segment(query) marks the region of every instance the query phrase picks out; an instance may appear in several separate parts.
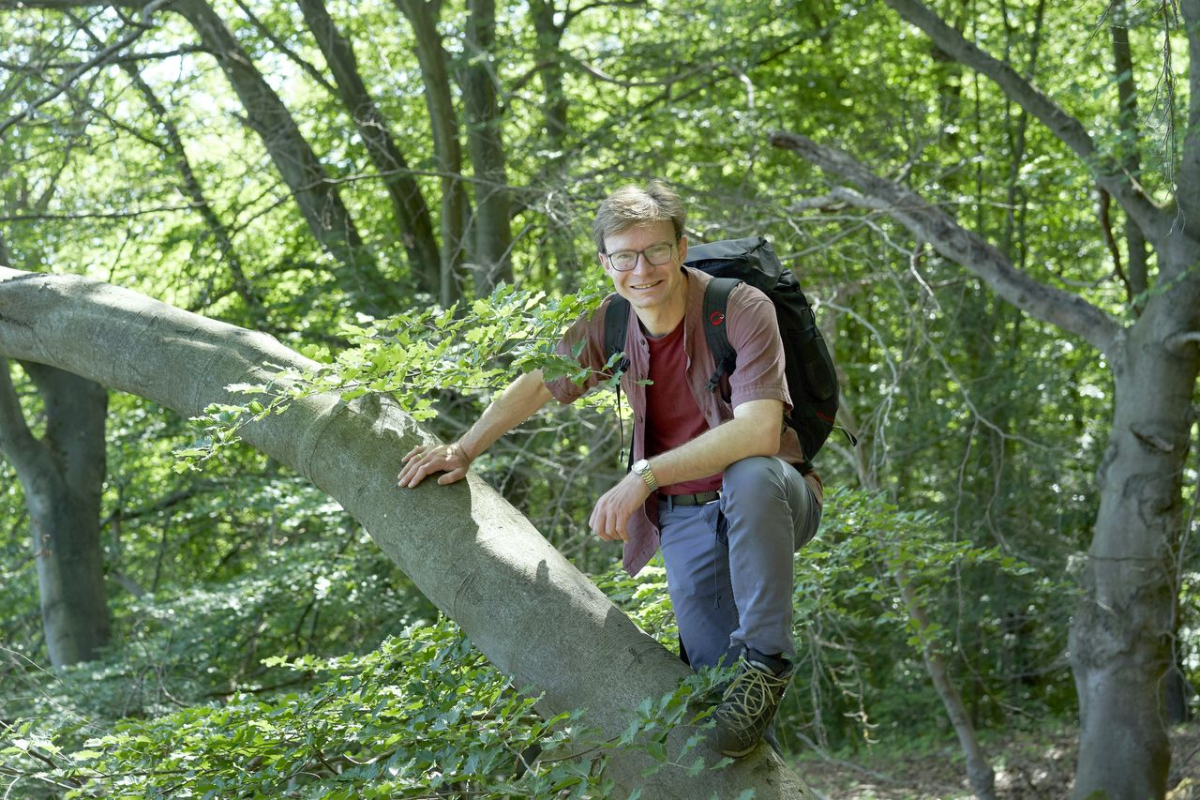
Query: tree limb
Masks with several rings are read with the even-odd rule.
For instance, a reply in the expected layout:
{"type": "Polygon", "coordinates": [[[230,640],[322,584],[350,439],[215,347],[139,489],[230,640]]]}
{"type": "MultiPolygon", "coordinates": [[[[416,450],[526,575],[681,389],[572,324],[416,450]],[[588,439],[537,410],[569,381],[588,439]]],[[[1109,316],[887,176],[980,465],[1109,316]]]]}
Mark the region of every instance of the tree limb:
{"type": "Polygon", "coordinates": [[[1036,317],[1082,337],[1107,354],[1121,327],[1105,313],[1081,298],[1062,290],[1047,286],[1016,270],[1006,257],[977,234],[960,226],[947,214],[908,189],[878,176],[841,150],[818,144],[801,135],[776,131],[769,139],[774,146],[795,152],[824,171],[842,176],[861,188],[863,193],[847,188],[836,189],[829,195],[854,206],[881,211],[897,219],[917,237],[928,242],[943,256],[963,266],[981,278],[1009,303],[1036,317]]]}
{"type": "MultiPolygon", "coordinates": [[[[1119,164],[1113,163],[1099,152],[1083,124],[1022,77],[1007,64],[995,58],[967,40],[919,0],[886,0],[887,4],[906,20],[926,33],[936,46],[961,63],[983,74],[997,84],[1007,96],[1039,120],[1086,163],[1096,176],[1097,181],[1137,223],[1150,241],[1160,244],[1172,232],[1172,216],[1158,207],[1142,190],[1134,176],[1123,173],[1119,164]]],[[[1188,0],[1197,4],[1200,0],[1188,0]]]]}
{"type": "Polygon", "coordinates": [[[236,4],[261,34],[328,93],[332,96],[337,96],[337,90],[326,78],[317,67],[305,59],[272,31],[253,11],[243,0],[235,0],[236,4]]]}
{"type": "Polygon", "coordinates": [[[27,425],[12,379],[8,360],[0,355],[0,454],[4,455],[21,474],[26,474],[34,466],[46,458],[44,450],[27,425]]]}
{"type": "Polygon", "coordinates": [[[19,112],[0,124],[0,137],[8,129],[30,115],[34,110],[58,97],[86,73],[99,66],[106,64],[120,52],[134,43],[150,29],[148,19],[155,10],[170,0],[155,0],[142,7],[142,23],[115,43],[101,50],[95,57],[81,65],[73,71],[50,93],[28,104],[19,112]]]}

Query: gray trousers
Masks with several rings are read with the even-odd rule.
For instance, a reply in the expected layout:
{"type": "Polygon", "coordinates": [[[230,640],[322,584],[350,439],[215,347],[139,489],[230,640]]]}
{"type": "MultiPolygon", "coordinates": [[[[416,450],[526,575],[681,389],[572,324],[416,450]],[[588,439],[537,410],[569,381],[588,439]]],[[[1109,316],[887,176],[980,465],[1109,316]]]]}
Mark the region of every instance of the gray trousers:
{"type": "Polygon", "coordinates": [[[678,506],[661,497],[659,507],[660,545],[665,563],[669,590],[683,646],[692,668],[733,663],[747,646],[768,655],[796,656],[793,635],[793,553],[815,535],[822,515],[812,489],[794,467],[775,457],[754,457],[733,463],[725,470],[720,500],[703,506],[678,506]]]}

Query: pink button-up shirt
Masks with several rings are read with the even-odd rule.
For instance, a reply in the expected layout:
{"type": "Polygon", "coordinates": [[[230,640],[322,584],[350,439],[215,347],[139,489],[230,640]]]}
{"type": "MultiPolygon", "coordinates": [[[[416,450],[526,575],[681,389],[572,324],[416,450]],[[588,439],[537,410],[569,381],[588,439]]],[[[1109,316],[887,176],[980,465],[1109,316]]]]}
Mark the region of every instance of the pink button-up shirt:
{"type": "MultiPolygon", "coordinates": [[[[703,331],[703,296],[711,276],[685,266],[688,296],[684,319],[684,348],[687,360],[686,385],[711,429],[733,418],[733,408],[745,402],[762,399],[777,399],[792,408],[784,373],[784,354],[773,303],[763,292],[742,283],[731,292],[726,312],[726,334],[737,355],[737,366],[731,375],[722,378],[716,391],[709,391],[706,385],[717,368],[703,331]]],[[[609,295],[594,314],[578,319],[558,344],[558,353],[569,356],[580,341],[585,342],[576,360],[591,372],[581,385],[564,377],[546,383],[549,390],[560,403],[571,403],[612,375],[604,369],[609,357],[604,348],[604,318],[614,295],[609,295]]],[[[636,313],[630,313],[625,352],[630,365],[620,380],[633,412],[633,460],[645,458],[646,395],[644,382],[649,376],[649,345],[636,313]]],[[[653,493],[628,522],[629,541],[624,545],[623,564],[628,573],[634,576],[652,558],[659,545],[657,493],[653,493]]],[[[781,424],[780,447],[777,456],[797,466],[804,460],[796,432],[781,424]]],[[[819,477],[811,471],[806,477],[820,501],[822,495],[819,477]]]]}

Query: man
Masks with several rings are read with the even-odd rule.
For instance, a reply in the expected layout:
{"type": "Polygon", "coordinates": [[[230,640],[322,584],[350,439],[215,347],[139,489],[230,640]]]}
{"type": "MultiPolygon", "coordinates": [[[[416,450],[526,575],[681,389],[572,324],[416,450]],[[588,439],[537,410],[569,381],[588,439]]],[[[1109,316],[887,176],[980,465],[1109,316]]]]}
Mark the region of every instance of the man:
{"type": "Polygon", "coordinates": [[[704,334],[703,296],[710,276],[683,266],[688,247],[681,199],[657,180],[643,188],[627,186],[602,202],[593,227],[599,258],[615,289],[592,317],[578,320],[559,343],[559,353],[571,355],[582,341],[578,361],[592,372],[582,386],[563,378],[546,383],[539,370],[522,376],[505,390],[456,444],[418,447],[406,455],[397,485],[411,488],[438,471],[440,485],[462,479],[474,458],[552,399],[571,403],[608,376],[604,337],[604,316],[617,295],[632,306],[625,343],[628,368],[621,379],[634,415],[633,469],[596,502],[589,525],[601,539],[623,541],[625,569],[635,575],[661,546],[684,659],[694,668],[737,663],[737,673],[714,713],[720,750],[734,758],[749,754],[767,734],[795,667],[792,631],[793,552],[815,535],[821,512],[821,484],[815,473],[800,474],[804,458],[795,432],[782,422],[790,401],[784,376],[784,356],[772,301],[759,291],[742,283],[731,293],[726,311],[727,336],[737,353],[737,368],[711,392],[706,385],[716,368],[704,334]]]}

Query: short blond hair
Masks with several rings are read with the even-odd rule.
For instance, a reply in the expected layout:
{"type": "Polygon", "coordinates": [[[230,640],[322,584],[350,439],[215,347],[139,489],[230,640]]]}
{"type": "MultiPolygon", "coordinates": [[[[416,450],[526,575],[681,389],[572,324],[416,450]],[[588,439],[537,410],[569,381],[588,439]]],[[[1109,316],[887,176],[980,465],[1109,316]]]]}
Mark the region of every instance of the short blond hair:
{"type": "Polygon", "coordinates": [[[599,206],[593,226],[594,239],[599,253],[605,253],[605,240],[607,236],[618,234],[633,227],[641,226],[660,221],[672,222],[676,241],[683,235],[686,219],[686,214],[681,198],[661,180],[651,180],[643,187],[628,185],[620,188],[608,196],[599,206]]]}

